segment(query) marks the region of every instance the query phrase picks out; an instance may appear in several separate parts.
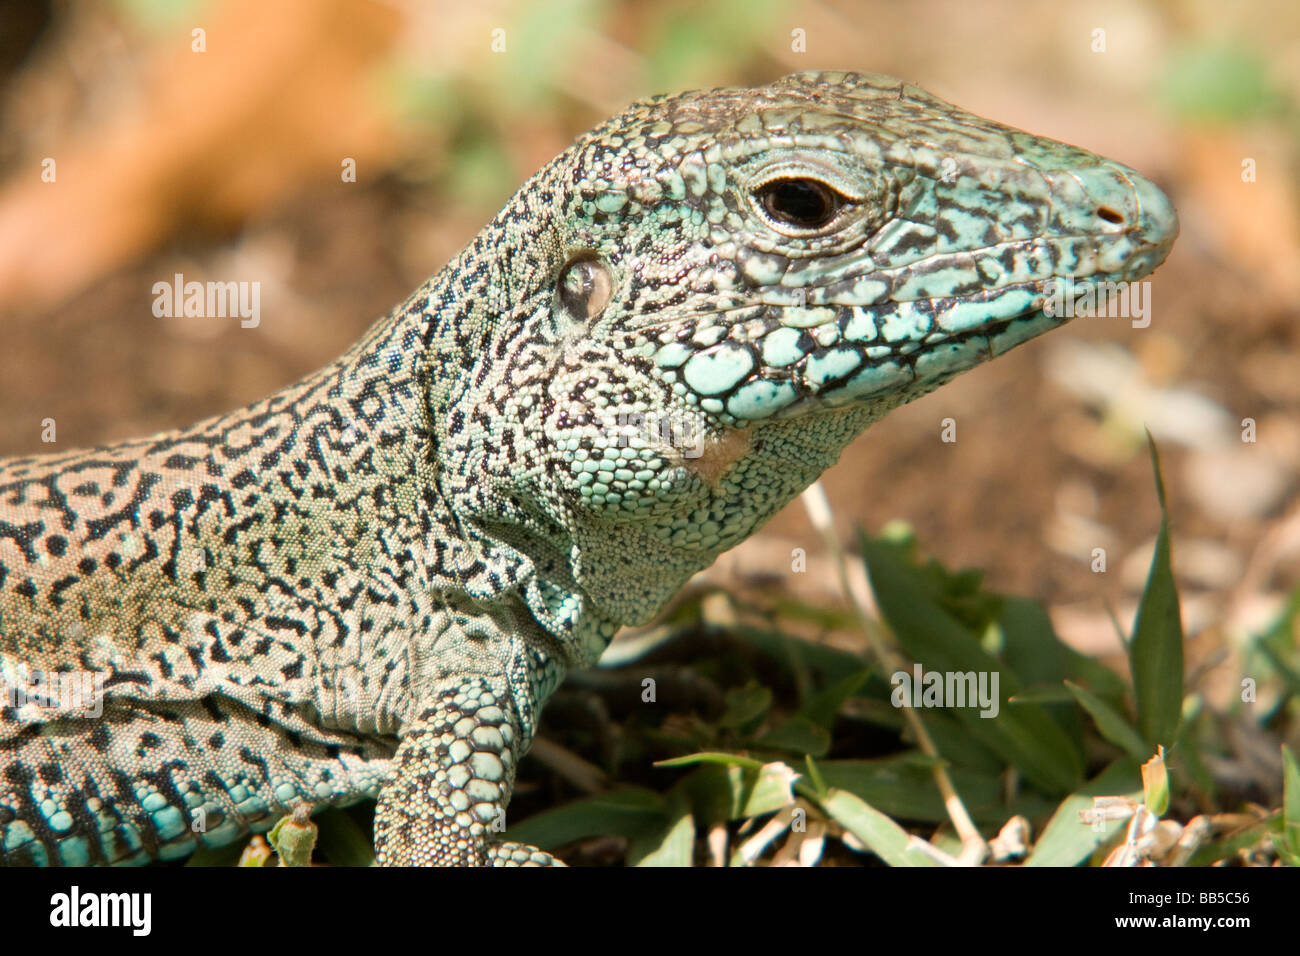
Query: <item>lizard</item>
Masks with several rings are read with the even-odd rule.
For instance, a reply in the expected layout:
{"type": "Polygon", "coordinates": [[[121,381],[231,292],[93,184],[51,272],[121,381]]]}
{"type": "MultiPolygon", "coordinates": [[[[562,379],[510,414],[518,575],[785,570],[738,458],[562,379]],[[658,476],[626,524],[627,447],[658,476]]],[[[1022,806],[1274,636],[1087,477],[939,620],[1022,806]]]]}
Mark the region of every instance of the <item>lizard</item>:
{"type": "Polygon", "coordinates": [[[569,670],[593,664],[621,626],[650,621],[690,577],[753,532],[834,463],[848,443],[889,411],[1067,320],[1045,306],[1054,281],[1081,287],[1142,279],[1167,257],[1179,226],[1165,193],[1128,166],[973,115],[915,86],[876,73],[798,72],[765,86],[650,97],[591,130],[528,180],[468,246],[334,362],[251,406],[183,429],[93,450],[6,459],[0,466],[0,778],[0,854],[6,864],[132,864],[175,859],[265,830],[297,804],[342,806],[375,797],[375,855],[381,865],[555,865],[552,854],[500,838],[517,763],[534,736],[543,704],[569,670]]]}

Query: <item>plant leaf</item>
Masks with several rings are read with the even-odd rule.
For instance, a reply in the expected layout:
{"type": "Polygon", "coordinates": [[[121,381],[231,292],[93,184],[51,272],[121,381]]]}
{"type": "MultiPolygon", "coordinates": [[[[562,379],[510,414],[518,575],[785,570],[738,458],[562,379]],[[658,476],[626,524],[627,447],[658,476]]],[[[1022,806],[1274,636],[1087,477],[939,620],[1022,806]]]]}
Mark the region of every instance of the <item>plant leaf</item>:
{"type": "Polygon", "coordinates": [[[852,833],[874,853],[891,866],[938,866],[934,860],[911,847],[912,838],[902,827],[858,797],[845,791],[832,789],[821,803],[825,812],[852,833]]]}
{"type": "Polygon", "coordinates": [[[1086,689],[1067,680],[1065,685],[1084,709],[1093,719],[1101,736],[1118,747],[1135,760],[1144,762],[1153,752],[1140,733],[1130,725],[1125,717],[1104,701],[1086,689]]]}
{"type": "Polygon", "coordinates": [[[1125,757],[1109,765],[1104,771],[1061,803],[1025,862],[1025,866],[1074,866],[1083,861],[1123,825],[1123,821],[1111,821],[1096,829],[1080,821],[1079,812],[1093,807],[1093,797],[1108,796],[1127,796],[1137,801],[1142,795],[1140,771],[1136,763],[1125,757]]]}
{"type": "Polygon", "coordinates": [[[1139,605],[1129,649],[1129,656],[1137,704],[1138,728],[1149,745],[1148,752],[1153,752],[1157,743],[1171,748],[1175,741],[1182,707],[1183,685],[1183,633],[1178,596],[1172,572],[1166,499],[1156,446],[1148,433],[1148,438],[1161,514],[1161,521],[1147,582],[1139,605]]]}

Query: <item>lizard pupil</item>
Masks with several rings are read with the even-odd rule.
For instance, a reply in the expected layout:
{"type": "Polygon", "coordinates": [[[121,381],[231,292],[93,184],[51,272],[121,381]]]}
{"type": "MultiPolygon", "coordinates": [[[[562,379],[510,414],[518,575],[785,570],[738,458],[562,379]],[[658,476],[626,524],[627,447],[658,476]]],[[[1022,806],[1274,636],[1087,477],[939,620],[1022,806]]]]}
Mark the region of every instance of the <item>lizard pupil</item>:
{"type": "Polygon", "coordinates": [[[588,257],[572,259],[561,272],[558,289],[561,305],[575,318],[581,320],[594,319],[602,313],[612,296],[613,282],[609,270],[601,261],[588,257]]]}
{"type": "Polygon", "coordinates": [[[766,184],[758,190],[763,209],[776,221],[802,229],[813,229],[822,228],[835,218],[843,202],[843,197],[825,184],[813,179],[782,179],[766,184]]]}

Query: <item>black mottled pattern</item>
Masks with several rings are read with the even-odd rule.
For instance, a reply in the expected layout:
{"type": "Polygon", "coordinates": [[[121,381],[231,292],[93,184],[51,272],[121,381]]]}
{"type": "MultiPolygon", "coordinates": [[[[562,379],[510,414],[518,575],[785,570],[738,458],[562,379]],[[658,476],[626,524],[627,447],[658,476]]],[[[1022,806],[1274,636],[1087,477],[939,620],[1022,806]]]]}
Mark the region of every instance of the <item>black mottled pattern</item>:
{"type": "Polygon", "coordinates": [[[1052,274],[1090,276],[1106,253],[1110,278],[1136,278],[1156,266],[1172,241],[1139,216],[1136,174],[1077,149],[985,121],[886,76],[798,73],[764,88],[686,94],[639,103],[587,134],[528,181],[466,249],[332,365],[245,409],[181,430],[109,447],[0,462],[0,859],[15,864],[133,863],[178,856],[268,827],[297,802],[339,805],[376,794],[378,850],[384,863],[552,863],[549,856],[501,839],[515,765],[532,738],[540,708],[568,669],[593,662],[621,624],[649,620],[690,576],[749,534],[810,484],[871,421],[994,353],[991,335],[1042,331],[1023,324],[1052,274]],[[846,200],[826,229],[795,231],[763,214],[754,191],[776,176],[818,178],[846,200]],[[609,293],[581,315],[562,304],[556,289],[574,259],[598,263],[609,293]],[[941,324],[962,304],[976,321],[944,337],[941,324]],[[753,387],[772,389],[785,408],[744,404],[753,387]],[[1125,223],[1096,223],[1093,188],[1125,223]],[[895,369],[900,378],[879,388],[874,376],[895,369]]]}

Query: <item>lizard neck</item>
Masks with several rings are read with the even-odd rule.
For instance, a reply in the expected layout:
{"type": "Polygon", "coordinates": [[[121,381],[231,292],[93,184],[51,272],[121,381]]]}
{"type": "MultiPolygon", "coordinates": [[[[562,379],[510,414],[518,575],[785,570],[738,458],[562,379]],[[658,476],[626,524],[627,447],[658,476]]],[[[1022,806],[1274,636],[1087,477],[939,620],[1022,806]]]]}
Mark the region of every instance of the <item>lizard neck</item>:
{"type": "MultiPolygon", "coordinates": [[[[428,412],[431,450],[437,464],[430,491],[431,535],[425,543],[423,558],[428,579],[446,598],[454,618],[462,614],[456,602],[471,604],[479,614],[494,618],[498,631],[513,633],[565,668],[593,663],[622,623],[593,604],[573,577],[574,536],[561,511],[540,506],[535,485],[546,480],[545,437],[534,418],[516,410],[521,397],[543,398],[524,370],[562,347],[562,334],[549,323],[547,286],[536,277],[556,268],[553,260],[562,250],[520,245],[510,225],[525,214],[512,202],[422,291],[428,316],[423,347],[428,376],[428,412]]],[[[536,699],[545,699],[550,689],[539,686],[536,699]]]]}

